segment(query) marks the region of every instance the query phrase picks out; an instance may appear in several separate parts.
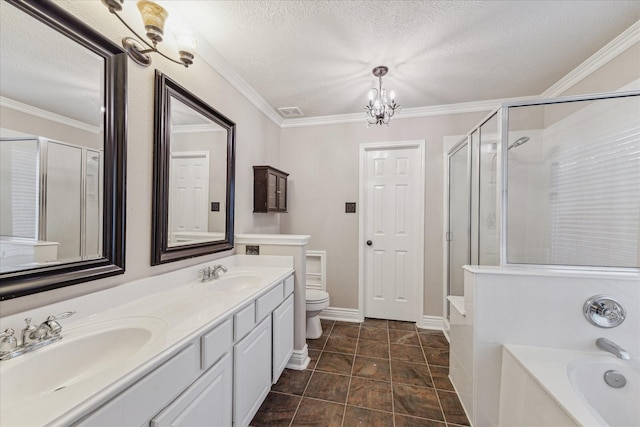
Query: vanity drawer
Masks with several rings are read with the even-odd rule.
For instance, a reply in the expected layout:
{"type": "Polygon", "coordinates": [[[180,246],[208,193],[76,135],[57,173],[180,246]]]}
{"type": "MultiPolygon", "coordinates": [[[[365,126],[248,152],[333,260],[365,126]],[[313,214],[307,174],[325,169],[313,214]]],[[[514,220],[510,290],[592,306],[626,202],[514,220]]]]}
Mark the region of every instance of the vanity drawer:
{"type": "Polygon", "coordinates": [[[280,283],[272,289],[262,296],[256,300],[256,324],[262,320],[266,317],[270,315],[275,308],[284,300],[283,293],[283,283],[280,283]]]}
{"type": "Polygon", "coordinates": [[[255,307],[255,303],[251,302],[249,305],[241,309],[236,313],[234,315],[234,341],[238,341],[253,329],[256,324],[255,307]]]}
{"type": "Polygon", "coordinates": [[[284,298],[286,299],[290,294],[294,292],[294,283],[295,283],[293,274],[284,280],[284,298]]]}
{"type": "Polygon", "coordinates": [[[201,366],[204,371],[210,368],[233,344],[233,327],[231,319],[228,319],[210,331],[202,335],[201,340],[201,366]]]}
{"type": "Polygon", "coordinates": [[[151,418],[170,403],[197,378],[200,373],[200,352],[196,341],[189,344],[169,360],[125,391],[93,413],[73,426],[138,426],[148,423],[151,418]]]}

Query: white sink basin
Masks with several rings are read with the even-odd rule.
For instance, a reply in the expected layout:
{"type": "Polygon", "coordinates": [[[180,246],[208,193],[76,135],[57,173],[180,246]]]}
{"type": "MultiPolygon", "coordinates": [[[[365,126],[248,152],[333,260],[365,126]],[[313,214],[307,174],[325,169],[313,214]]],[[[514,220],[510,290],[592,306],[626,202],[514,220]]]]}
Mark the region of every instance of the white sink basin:
{"type": "Polygon", "coordinates": [[[151,317],[130,317],[120,319],[97,322],[73,329],[63,330],[61,340],[37,350],[0,363],[0,384],[1,408],[8,408],[37,399],[42,399],[61,391],[82,388],[82,384],[100,375],[108,375],[110,370],[119,371],[126,361],[136,362],[147,347],[165,336],[167,325],[163,320],[151,317]]]}
{"type": "Polygon", "coordinates": [[[235,273],[231,274],[225,274],[216,279],[205,283],[205,289],[213,291],[238,291],[256,288],[262,284],[263,280],[260,276],[249,273],[235,273]]]}

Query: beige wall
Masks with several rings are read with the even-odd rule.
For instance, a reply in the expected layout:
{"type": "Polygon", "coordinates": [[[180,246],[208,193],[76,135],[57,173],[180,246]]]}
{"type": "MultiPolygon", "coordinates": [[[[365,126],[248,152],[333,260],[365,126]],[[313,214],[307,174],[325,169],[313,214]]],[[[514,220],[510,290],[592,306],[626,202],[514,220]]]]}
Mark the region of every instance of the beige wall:
{"type": "MultiPolygon", "coordinates": [[[[128,61],[127,161],[126,274],[8,301],[0,302],[0,314],[5,315],[106,288],[229,255],[229,252],[154,267],[150,266],[151,217],[152,211],[153,107],[154,69],[158,69],[199,97],[236,123],[236,170],[235,233],[266,233],[311,234],[309,249],[327,250],[327,283],[333,307],[358,308],[358,214],[344,214],[344,202],[358,201],[358,144],[366,142],[425,139],[426,144],[425,291],[424,314],[434,316],[442,316],[443,228],[443,136],[464,134],[477,124],[488,112],[405,119],[400,115],[392,121],[390,127],[367,127],[359,123],[281,129],[266,117],[199,57],[189,69],[169,62],[154,54],[152,65],[146,69],[128,61]],[[268,164],[290,173],[289,214],[253,214],[253,165],[268,164]]],[[[640,48],[636,45],[568,90],[564,94],[589,93],[620,88],[620,82],[628,82],[640,75],[640,48]]],[[[56,2],[118,44],[126,31],[99,1],[60,0],[56,2]]]]}
{"type": "MultiPolygon", "coordinates": [[[[635,44],[592,73],[563,92],[560,96],[565,96],[616,91],[626,86],[640,78],[640,42],[635,44]]],[[[636,84],[632,86],[626,90],[636,90],[640,89],[640,85],[636,84]]]]}
{"type": "MultiPolygon", "coordinates": [[[[253,164],[273,164],[278,167],[280,129],[198,56],[190,69],[171,63],[154,54],[152,66],[144,68],[129,60],[128,65],[127,146],[126,243],[126,274],[6,301],[0,302],[0,312],[2,316],[118,285],[137,279],[155,275],[229,255],[232,251],[151,267],[150,262],[151,240],[153,141],[154,87],[154,69],[158,69],[236,123],[236,173],[235,232],[279,233],[279,219],[277,215],[253,215],[252,210],[253,164]]],[[[100,1],[65,1],[56,2],[118,44],[126,33],[125,29],[100,1]]]]}
{"type": "Polygon", "coordinates": [[[364,121],[355,123],[289,128],[282,129],[280,153],[280,167],[289,174],[289,212],[281,215],[281,232],[285,234],[311,234],[308,250],[327,250],[327,289],[330,295],[332,307],[358,309],[358,214],[348,214],[344,212],[346,202],[358,202],[359,158],[359,143],[413,140],[426,140],[425,237],[425,290],[424,315],[442,316],[443,280],[443,173],[443,137],[464,134],[477,124],[488,112],[474,113],[408,119],[394,118],[389,127],[366,127],[364,121]]]}

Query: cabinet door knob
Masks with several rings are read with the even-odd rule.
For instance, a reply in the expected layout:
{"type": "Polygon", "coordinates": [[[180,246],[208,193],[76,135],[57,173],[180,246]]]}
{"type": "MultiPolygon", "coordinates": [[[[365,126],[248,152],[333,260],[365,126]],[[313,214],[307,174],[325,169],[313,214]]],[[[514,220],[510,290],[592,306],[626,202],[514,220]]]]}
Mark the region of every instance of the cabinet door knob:
{"type": "Polygon", "coordinates": [[[371,240],[367,240],[366,243],[368,246],[372,246],[373,242],[371,240]]]}

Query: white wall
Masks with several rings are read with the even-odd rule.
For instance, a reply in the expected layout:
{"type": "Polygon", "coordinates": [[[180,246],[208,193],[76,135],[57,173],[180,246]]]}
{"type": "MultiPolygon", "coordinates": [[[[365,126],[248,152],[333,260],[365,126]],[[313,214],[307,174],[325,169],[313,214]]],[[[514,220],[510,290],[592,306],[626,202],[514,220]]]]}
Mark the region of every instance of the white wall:
{"type": "Polygon", "coordinates": [[[596,338],[606,337],[629,351],[632,356],[640,355],[640,336],[637,332],[640,325],[640,276],[636,273],[616,273],[525,268],[467,267],[465,273],[465,304],[466,316],[460,324],[451,324],[451,377],[475,426],[497,426],[500,388],[500,374],[503,344],[514,344],[585,351],[598,351],[595,345],[596,338]],[[618,300],[627,309],[627,318],[620,326],[610,329],[603,329],[589,323],[583,314],[583,305],[588,298],[600,294],[606,294],[618,300]]]}

